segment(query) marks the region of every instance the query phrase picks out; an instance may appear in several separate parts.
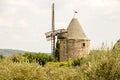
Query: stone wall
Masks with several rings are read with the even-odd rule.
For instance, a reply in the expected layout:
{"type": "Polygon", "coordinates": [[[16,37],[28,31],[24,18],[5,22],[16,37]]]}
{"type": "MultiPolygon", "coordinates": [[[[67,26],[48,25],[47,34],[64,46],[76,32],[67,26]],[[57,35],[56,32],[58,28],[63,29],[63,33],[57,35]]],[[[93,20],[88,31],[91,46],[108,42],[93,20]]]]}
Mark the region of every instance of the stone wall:
{"type": "Polygon", "coordinates": [[[66,50],[67,44],[66,39],[60,39],[60,61],[67,61],[67,50],[66,52],[67,48],[66,50]]]}
{"type": "Polygon", "coordinates": [[[60,42],[60,61],[64,61],[71,60],[78,58],[79,58],[88,54],[89,54],[90,48],[89,50],[90,46],[90,41],[89,40],[85,40],[77,39],[79,40],[71,39],[67,40],[69,39],[61,39],[60,42]]]}

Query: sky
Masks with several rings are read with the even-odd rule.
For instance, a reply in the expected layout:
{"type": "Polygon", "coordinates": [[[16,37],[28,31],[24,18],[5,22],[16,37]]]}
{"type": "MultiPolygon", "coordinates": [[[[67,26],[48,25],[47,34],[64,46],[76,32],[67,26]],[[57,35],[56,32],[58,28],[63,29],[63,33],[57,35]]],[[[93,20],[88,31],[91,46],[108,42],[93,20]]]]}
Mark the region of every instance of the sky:
{"type": "Polygon", "coordinates": [[[91,49],[95,49],[99,47],[100,47],[103,42],[108,46],[110,47],[112,43],[114,44],[119,38],[120,40],[120,0],[0,0],[0,49],[16,49],[28,51],[37,52],[41,52],[50,53],[51,51],[51,46],[50,41],[46,41],[45,33],[51,30],[51,6],[54,1],[55,5],[55,27],[56,29],[67,28],[70,22],[74,15],[74,11],[75,9],[78,13],[77,14],[77,18],[79,21],[87,36],[91,41],[91,49]]]}

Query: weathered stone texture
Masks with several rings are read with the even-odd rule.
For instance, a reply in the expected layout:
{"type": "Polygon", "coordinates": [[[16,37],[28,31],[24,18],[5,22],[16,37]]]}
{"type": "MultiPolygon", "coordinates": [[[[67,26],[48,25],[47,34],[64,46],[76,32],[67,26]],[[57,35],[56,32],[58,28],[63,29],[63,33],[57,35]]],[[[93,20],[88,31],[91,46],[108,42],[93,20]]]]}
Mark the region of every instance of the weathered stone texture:
{"type": "Polygon", "coordinates": [[[90,46],[90,41],[86,36],[81,26],[76,18],[73,18],[70,23],[67,29],[67,33],[59,35],[58,37],[60,40],[60,61],[64,61],[71,60],[82,57],[88,54],[89,54],[90,48],[89,50],[90,46]]]}
{"type": "Polygon", "coordinates": [[[82,57],[88,54],[89,54],[90,41],[88,40],[79,40],[69,39],[71,40],[63,39],[65,40],[60,40],[60,61],[64,61],[71,60],[82,57]]]}

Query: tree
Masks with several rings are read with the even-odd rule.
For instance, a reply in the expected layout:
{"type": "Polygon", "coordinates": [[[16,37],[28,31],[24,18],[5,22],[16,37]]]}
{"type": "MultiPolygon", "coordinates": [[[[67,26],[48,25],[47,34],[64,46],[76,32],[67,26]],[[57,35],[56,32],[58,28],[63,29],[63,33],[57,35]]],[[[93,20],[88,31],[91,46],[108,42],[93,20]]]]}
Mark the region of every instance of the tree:
{"type": "Polygon", "coordinates": [[[56,45],[55,53],[55,57],[59,62],[60,58],[60,45],[59,40],[57,40],[56,45]]]}

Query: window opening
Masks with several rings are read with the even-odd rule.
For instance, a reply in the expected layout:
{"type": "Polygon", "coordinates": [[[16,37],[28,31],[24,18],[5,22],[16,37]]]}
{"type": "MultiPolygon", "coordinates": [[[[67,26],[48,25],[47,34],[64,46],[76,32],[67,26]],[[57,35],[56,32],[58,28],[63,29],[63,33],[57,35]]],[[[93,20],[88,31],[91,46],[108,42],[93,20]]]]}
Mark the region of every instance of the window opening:
{"type": "Polygon", "coordinates": [[[85,47],[85,43],[84,44],[83,42],[82,47],[85,47]]]}

